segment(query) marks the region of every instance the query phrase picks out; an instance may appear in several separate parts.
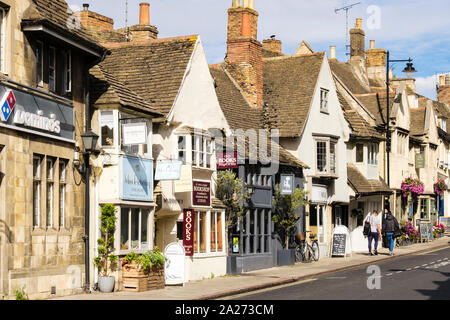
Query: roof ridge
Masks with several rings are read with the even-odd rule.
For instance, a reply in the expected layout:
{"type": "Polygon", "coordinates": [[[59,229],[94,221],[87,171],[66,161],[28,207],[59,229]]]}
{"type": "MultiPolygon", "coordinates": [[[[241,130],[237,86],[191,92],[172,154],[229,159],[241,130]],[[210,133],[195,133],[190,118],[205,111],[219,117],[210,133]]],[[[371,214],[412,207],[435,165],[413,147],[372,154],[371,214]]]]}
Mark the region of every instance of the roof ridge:
{"type": "Polygon", "coordinates": [[[143,46],[155,44],[168,42],[177,41],[187,40],[195,42],[199,39],[199,35],[197,34],[193,34],[195,35],[190,35],[173,37],[153,39],[142,40],[138,40],[129,42],[108,42],[102,43],[102,45],[109,49],[113,49],[117,48],[137,46],[143,46]]]}
{"type": "Polygon", "coordinates": [[[322,52],[318,52],[309,54],[304,54],[298,55],[292,56],[294,55],[288,56],[282,56],[276,57],[264,58],[263,61],[267,61],[280,60],[292,58],[294,59],[297,58],[307,57],[323,55],[326,53],[323,50],[322,52]]]}

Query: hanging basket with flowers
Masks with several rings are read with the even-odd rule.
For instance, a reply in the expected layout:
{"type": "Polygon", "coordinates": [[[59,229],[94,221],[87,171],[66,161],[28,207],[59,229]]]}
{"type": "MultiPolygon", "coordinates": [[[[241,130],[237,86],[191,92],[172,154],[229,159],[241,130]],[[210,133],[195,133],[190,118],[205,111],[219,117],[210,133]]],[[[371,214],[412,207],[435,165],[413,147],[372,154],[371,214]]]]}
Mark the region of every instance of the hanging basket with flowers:
{"type": "Polygon", "coordinates": [[[434,192],[441,197],[443,196],[444,192],[444,191],[448,189],[448,187],[443,179],[439,179],[434,185],[434,192]]]}
{"type": "Polygon", "coordinates": [[[418,179],[414,179],[410,177],[402,181],[401,188],[403,195],[404,199],[405,198],[410,194],[413,196],[418,196],[423,194],[424,192],[424,184],[418,179]]]}

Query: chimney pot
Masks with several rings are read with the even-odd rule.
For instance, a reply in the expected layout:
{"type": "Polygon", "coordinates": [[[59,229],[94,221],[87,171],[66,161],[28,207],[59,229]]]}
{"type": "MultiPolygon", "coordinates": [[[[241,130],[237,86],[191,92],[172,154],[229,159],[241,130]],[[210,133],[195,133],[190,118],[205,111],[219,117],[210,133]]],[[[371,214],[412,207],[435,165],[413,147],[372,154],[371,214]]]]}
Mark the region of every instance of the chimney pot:
{"type": "Polygon", "coordinates": [[[142,25],[150,25],[150,14],[149,10],[150,8],[150,4],[146,2],[142,2],[144,3],[140,3],[140,15],[139,24],[142,25]]]}
{"type": "Polygon", "coordinates": [[[240,0],[233,0],[232,3],[232,8],[240,7],[240,0]]]}
{"type": "Polygon", "coordinates": [[[88,11],[89,9],[89,4],[88,3],[84,3],[83,5],[84,11],[88,11]]]}
{"type": "Polygon", "coordinates": [[[445,85],[445,77],[444,75],[440,75],[439,78],[439,85],[441,86],[445,85]]]}
{"type": "Polygon", "coordinates": [[[375,40],[370,40],[370,49],[375,49],[375,40]]]}
{"type": "Polygon", "coordinates": [[[357,18],[356,21],[356,28],[358,29],[362,29],[362,18],[357,18]]]}
{"type": "Polygon", "coordinates": [[[248,8],[249,6],[249,0],[243,0],[243,6],[244,8],[248,8]]]}
{"type": "Polygon", "coordinates": [[[448,74],[446,75],[445,76],[445,85],[450,85],[450,75],[448,74]]]}
{"type": "Polygon", "coordinates": [[[251,28],[250,17],[248,13],[246,12],[244,12],[242,16],[242,34],[241,32],[242,37],[252,37],[252,32],[251,28]]]}
{"type": "Polygon", "coordinates": [[[336,59],[336,46],[330,46],[330,59],[336,59]]]}
{"type": "Polygon", "coordinates": [[[250,9],[254,9],[254,6],[255,0],[249,0],[249,7],[250,9]]]}

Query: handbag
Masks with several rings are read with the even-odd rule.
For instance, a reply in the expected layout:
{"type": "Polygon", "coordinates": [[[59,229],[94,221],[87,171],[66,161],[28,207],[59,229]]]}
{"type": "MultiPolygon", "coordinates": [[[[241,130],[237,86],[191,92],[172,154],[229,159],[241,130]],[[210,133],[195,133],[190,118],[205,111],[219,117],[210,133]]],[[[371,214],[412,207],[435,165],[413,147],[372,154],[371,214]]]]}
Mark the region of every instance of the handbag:
{"type": "Polygon", "coordinates": [[[366,220],[364,225],[363,234],[364,236],[368,236],[370,232],[371,226],[370,221],[366,220]]]}

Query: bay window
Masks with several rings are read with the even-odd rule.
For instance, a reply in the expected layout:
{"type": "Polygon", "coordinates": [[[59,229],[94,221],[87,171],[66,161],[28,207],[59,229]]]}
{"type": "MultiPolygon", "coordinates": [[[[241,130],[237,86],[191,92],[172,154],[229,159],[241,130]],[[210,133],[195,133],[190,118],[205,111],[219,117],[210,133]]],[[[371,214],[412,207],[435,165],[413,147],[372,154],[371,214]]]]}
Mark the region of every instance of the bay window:
{"type": "Polygon", "coordinates": [[[316,167],[317,173],[336,175],[337,171],[337,141],[333,139],[322,138],[315,140],[316,162],[316,167]]]}
{"type": "Polygon", "coordinates": [[[186,136],[178,136],[178,160],[182,162],[182,164],[186,164],[186,136]]]}
{"type": "Polygon", "coordinates": [[[100,111],[100,132],[101,138],[100,136],[101,146],[104,147],[110,147],[114,146],[114,115],[113,111],[100,111]]]}
{"type": "Polygon", "coordinates": [[[194,225],[194,254],[217,253],[223,253],[224,249],[224,234],[223,230],[224,222],[224,216],[223,212],[213,212],[210,211],[206,212],[195,212],[194,225]]]}
{"type": "Polygon", "coordinates": [[[191,135],[192,143],[192,166],[211,169],[212,167],[213,146],[213,142],[211,138],[207,136],[191,135]]]}
{"type": "Polygon", "coordinates": [[[428,219],[429,217],[429,199],[425,198],[421,198],[420,201],[420,209],[421,219],[428,219]]]}
{"type": "Polygon", "coordinates": [[[149,236],[148,232],[149,228],[149,221],[150,211],[149,209],[121,207],[120,212],[120,251],[146,251],[150,249],[149,244],[149,236]]]}
{"type": "Polygon", "coordinates": [[[362,144],[357,144],[356,147],[356,162],[359,163],[363,163],[364,161],[364,145],[362,144]]]}
{"type": "Polygon", "coordinates": [[[368,147],[368,164],[373,165],[378,165],[378,154],[379,152],[378,148],[379,148],[377,144],[369,144],[368,147]]]}

